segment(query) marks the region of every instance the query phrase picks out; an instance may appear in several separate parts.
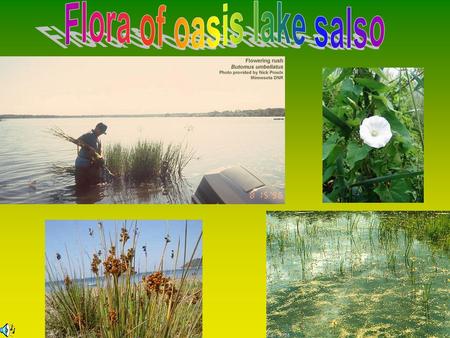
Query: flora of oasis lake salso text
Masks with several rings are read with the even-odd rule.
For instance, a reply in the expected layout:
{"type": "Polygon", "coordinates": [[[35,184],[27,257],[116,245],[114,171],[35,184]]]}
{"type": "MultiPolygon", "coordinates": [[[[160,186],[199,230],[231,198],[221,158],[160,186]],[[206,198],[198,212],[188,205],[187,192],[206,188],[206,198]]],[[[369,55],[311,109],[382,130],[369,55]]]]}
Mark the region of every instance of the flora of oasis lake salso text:
{"type": "Polygon", "coordinates": [[[226,3],[222,3],[220,14],[205,18],[197,16],[190,19],[182,16],[177,17],[172,28],[173,36],[167,35],[167,19],[170,14],[170,7],[164,4],[156,5],[153,14],[145,14],[135,19],[126,11],[117,12],[112,9],[105,12],[91,9],[87,1],[65,3],[64,32],[54,26],[35,27],[60,46],[64,48],[72,44],[81,47],[87,44],[91,47],[100,45],[104,47],[108,44],[120,48],[130,45],[146,48],[153,47],[159,49],[166,45],[178,49],[190,48],[194,50],[224,48],[228,47],[235,48],[242,42],[252,47],[270,47],[282,44],[286,47],[299,48],[306,43],[317,49],[330,48],[336,50],[361,50],[366,48],[379,49],[385,38],[385,22],[381,16],[375,15],[369,19],[354,14],[356,10],[349,6],[342,9],[343,16],[328,18],[320,14],[315,18],[311,28],[307,24],[307,19],[300,13],[292,13],[283,9],[283,2],[279,1],[270,8],[263,8],[262,4],[255,0],[252,5],[253,16],[248,22],[241,12],[226,3]]]}

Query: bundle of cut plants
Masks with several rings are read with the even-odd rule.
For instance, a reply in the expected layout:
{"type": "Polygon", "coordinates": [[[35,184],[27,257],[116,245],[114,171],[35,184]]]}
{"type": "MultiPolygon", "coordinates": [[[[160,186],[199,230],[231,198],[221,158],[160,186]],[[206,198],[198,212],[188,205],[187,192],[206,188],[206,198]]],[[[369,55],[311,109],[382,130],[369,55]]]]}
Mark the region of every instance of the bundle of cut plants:
{"type": "Polygon", "coordinates": [[[50,129],[50,133],[59,138],[70,142],[78,146],[87,150],[93,161],[99,164],[104,170],[108,175],[113,177],[115,176],[109,169],[105,164],[103,156],[100,154],[92,147],[80,139],[77,139],[65,133],[62,129],[56,127],[50,129]]]}
{"type": "Polygon", "coordinates": [[[195,153],[186,145],[180,144],[170,144],[166,145],[162,142],[144,141],[139,141],[136,145],[129,147],[125,147],[118,143],[106,147],[104,155],[106,165],[115,175],[136,183],[146,182],[158,179],[165,182],[182,177],[182,171],[193,158],[195,153]]]}
{"type": "Polygon", "coordinates": [[[50,131],[53,135],[59,138],[70,142],[78,146],[87,150],[94,161],[98,161],[102,160],[102,156],[98,153],[97,153],[95,149],[80,139],[76,139],[73,137],[65,133],[62,129],[55,127],[56,128],[51,128],[50,131]]]}

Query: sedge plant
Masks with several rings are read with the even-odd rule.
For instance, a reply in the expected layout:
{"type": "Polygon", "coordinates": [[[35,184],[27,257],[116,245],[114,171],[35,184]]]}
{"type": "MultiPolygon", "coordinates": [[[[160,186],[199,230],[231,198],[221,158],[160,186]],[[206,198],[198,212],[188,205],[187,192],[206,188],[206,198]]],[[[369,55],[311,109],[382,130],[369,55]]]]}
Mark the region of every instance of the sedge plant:
{"type": "Polygon", "coordinates": [[[95,252],[90,258],[93,278],[89,279],[85,276],[75,274],[63,266],[51,266],[47,257],[48,289],[46,293],[46,336],[51,337],[106,337],[110,338],[121,337],[202,337],[202,283],[189,275],[195,268],[192,263],[201,241],[201,233],[191,253],[187,252],[187,240],[188,228],[186,223],[184,240],[178,240],[177,249],[172,252],[173,264],[172,270],[167,268],[164,259],[169,239],[165,237],[165,244],[158,268],[151,273],[143,273],[141,279],[137,278],[135,269],[138,232],[136,223],[129,229],[124,225],[120,232],[119,239],[107,241],[102,223],[99,223],[102,250],[95,252]],[[181,277],[176,275],[176,267],[181,264],[181,277]],[[87,282],[95,279],[95,286],[87,282]]]}
{"type": "Polygon", "coordinates": [[[125,147],[118,143],[107,146],[104,152],[105,163],[114,175],[136,183],[140,183],[159,179],[164,182],[180,178],[184,169],[194,157],[194,152],[185,144],[170,144],[166,145],[162,142],[140,141],[136,145],[129,147],[125,147]]]}

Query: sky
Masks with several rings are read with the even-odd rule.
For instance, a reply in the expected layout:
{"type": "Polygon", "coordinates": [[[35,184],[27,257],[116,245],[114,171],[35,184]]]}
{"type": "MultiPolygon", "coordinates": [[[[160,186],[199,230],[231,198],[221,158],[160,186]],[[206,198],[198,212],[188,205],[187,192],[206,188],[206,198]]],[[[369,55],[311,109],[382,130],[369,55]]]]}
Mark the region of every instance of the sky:
{"type": "Polygon", "coordinates": [[[33,57],[0,58],[0,114],[69,115],[178,113],[190,112],[199,113],[214,111],[284,107],[284,81],[263,80],[249,80],[250,77],[219,75],[219,69],[228,69],[232,63],[241,62],[246,58],[238,57],[33,57]]]}
{"type": "MultiPolygon", "coordinates": [[[[104,253],[98,221],[46,221],[46,256],[49,264],[59,270],[61,264],[65,270],[75,271],[78,277],[81,271],[85,277],[91,277],[90,266],[92,255],[100,250],[104,253]],[[58,261],[56,257],[59,252],[62,258],[58,261]],[[89,232],[90,227],[93,231],[93,236],[89,232]]],[[[111,240],[116,243],[116,249],[120,246],[119,238],[121,229],[124,223],[129,231],[131,239],[135,223],[137,225],[139,235],[136,248],[136,271],[141,272],[148,272],[158,268],[165,243],[165,237],[168,233],[171,241],[166,250],[164,269],[173,269],[173,261],[170,257],[171,251],[177,252],[178,240],[180,240],[180,250],[184,251],[185,221],[161,221],[102,221],[106,241],[111,240]],[[142,248],[144,244],[147,248],[147,262],[142,248]]],[[[186,222],[188,227],[187,246],[187,256],[190,258],[202,229],[202,221],[190,220],[186,222]]],[[[194,258],[202,257],[202,241],[195,252],[194,258]]],[[[179,261],[178,267],[182,266],[182,257],[179,261]]]]}

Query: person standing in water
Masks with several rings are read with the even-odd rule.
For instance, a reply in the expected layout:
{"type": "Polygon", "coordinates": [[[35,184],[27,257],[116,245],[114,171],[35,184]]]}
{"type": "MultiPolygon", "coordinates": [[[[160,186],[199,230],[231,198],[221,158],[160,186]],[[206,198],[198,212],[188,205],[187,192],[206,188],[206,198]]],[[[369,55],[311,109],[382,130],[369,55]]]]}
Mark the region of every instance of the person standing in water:
{"type": "Polygon", "coordinates": [[[86,186],[96,184],[102,181],[102,171],[104,163],[102,156],[102,146],[99,137],[104,134],[106,134],[107,126],[101,122],[96,125],[95,128],[79,137],[78,139],[87,146],[78,147],[78,155],[75,161],[76,177],[76,184],[79,185],[86,186]]]}

